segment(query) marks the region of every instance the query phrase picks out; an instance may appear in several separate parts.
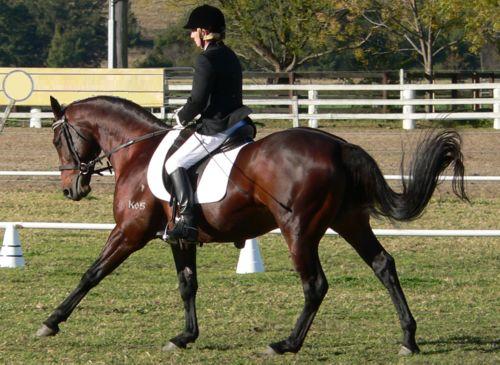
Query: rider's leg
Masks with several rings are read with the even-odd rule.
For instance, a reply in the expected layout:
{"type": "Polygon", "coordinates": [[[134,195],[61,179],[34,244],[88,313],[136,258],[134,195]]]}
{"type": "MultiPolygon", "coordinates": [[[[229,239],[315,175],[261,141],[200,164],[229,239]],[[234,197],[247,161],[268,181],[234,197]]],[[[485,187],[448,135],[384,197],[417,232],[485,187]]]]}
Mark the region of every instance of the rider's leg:
{"type": "Polygon", "coordinates": [[[181,219],[176,224],[174,228],[168,232],[171,239],[182,239],[193,242],[197,240],[197,226],[194,211],[194,196],[192,187],[186,170],[221,145],[227,137],[223,132],[213,136],[206,136],[195,133],[189,137],[181,147],[166,161],[165,166],[167,173],[171,178],[173,185],[173,191],[179,203],[181,219]]]}
{"type": "Polygon", "coordinates": [[[194,211],[194,196],[193,191],[186,169],[180,167],[170,174],[170,177],[173,184],[173,189],[179,205],[179,210],[181,217],[172,230],[168,232],[169,236],[174,239],[178,239],[181,238],[187,241],[196,242],[198,234],[194,211]]]}

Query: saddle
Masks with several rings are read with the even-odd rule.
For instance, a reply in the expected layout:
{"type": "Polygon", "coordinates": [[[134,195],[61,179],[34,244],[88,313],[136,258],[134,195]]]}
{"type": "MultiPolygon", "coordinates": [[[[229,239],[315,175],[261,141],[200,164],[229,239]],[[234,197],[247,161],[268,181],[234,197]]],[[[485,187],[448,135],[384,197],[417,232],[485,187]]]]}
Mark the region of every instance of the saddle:
{"type": "MultiPolygon", "coordinates": [[[[205,170],[211,158],[220,153],[227,153],[253,141],[255,134],[255,128],[251,125],[244,125],[231,134],[224,143],[194,165],[188,169],[188,174],[193,188],[196,189],[205,170]]],[[[174,154],[182,145],[196,130],[195,126],[189,126],[182,130],[179,135],[175,140],[172,146],[168,151],[163,162],[163,166],[168,159],[168,158],[174,154]]],[[[162,177],[164,186],[172,197],[172,183],[165,169],[163,169],[162,177]]]]}

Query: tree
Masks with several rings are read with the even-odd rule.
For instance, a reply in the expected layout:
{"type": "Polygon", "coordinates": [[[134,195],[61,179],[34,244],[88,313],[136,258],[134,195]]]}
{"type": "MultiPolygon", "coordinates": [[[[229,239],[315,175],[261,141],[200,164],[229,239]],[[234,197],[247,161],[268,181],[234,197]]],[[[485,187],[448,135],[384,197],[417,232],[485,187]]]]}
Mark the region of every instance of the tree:
{"type": "Polygon", "coordinates": [[[166,29],[154,40],[154,45],[152,50],[145,59],[137,63],[136,66],[141,67],[160,67],[183,66],[193,66],[196,55],[200,52],[194,45],[186,30],[182,28],[184,21],[181,21],[166,29]]]}
{"type": "Polygon", "coordinates": [[[338,52],[360,45],[369,37],[369,33],[363,31],[355,16],[353,17],[340,1],[330,0],[219,0],[215,1],[225,13],[228,24],[228,41],[239,55],[252,64],[262,69],[277,72],[285,72],[292,71],[313,60],[334,52],[338,52]]]}
{"type": "Polygon", "coordinates": [[[104,59],[107,53],[106,42],[107,37],[106,20],[102,12],[104,0],[80,0],[76,1],[54,0],[46,1],[44,11],[50,23],[53,27],[53,35],[59,30],[61,42],[57,43],[52,40],[48,53],[47,66],[52,67],[66,67],[99,66],[101,61],[104,59]]]}
{"type": "Polygon", "coordinates": [[[498,8],[492,5],[497,0],[479,0],[480,5],[460,0],[401,0],[397,1],[383,0],[345,0],[353,12],[358,14],[371,24],[376,31],[384,32],[393,51],[413,54],[423,67],[426,77],[432,82],[434,70],[435,59],[447,51],[456,49],[468,40],[471,48],[477,50],[491,32],[487,31],[488,25],[498,24],[498,8]],[[481,6],[487,7],[490,12],[481,10],[481,6]]]}
{"type": "Polygon", "coordinates": [[[28,13],[28,9],[22,4],[12,4],[5,0],[0,0],[0,66],[36,66],[42,64],[44,60],[43,56],[43,43],[37,31],[37,27],[33,17],[28,13]]]}
{"type": "MultiPolygon", "coordinates": [[[[103,10],[106,0],[47,0],[35,2],[31,0],[10,0],[26,8],[23,17],[33,20],[36,26],[38,39],[41,44],[37,66],[66,67],[98,66],[107,53],[106,44],[107,33],[106,28],[106,21],[103,10]]],[[[26,22],[26,18],[20,21],[20,23],[26,22]]]]}

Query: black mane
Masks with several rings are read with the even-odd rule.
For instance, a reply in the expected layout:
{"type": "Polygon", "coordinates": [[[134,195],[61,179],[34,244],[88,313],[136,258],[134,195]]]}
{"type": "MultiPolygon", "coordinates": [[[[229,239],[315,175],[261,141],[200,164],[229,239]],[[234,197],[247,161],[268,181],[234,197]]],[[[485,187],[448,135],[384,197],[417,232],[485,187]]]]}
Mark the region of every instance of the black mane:
{"type": "Polygon", "coordinates": [[[112,96],[102,96],[96,96],[76,101],[68,105],[65,109],[71,106],[75,106],[88,103],[95,104],[101,104],[120,114],[124,114],[124,117],[131,117],[136,120],[158,127],[166,128],[165,123],[146,110],[146,109],[131,101],[123,98],[112,96]]]}

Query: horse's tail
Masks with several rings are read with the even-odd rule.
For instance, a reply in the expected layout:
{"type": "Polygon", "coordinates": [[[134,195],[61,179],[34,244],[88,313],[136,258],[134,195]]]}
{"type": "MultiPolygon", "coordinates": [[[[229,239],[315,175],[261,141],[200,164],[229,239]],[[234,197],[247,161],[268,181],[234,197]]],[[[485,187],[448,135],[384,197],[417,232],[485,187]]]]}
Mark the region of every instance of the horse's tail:
{"type": "MultiPolygon", "coordinates": [[[[377,164],[371,156],[359,147],[351,145],[349,149],[351,153],[347,153],[345,162],[351,174],[352,183],[351,187],[359,198],[358,203],[365,205],[373,216],[383,216],[400,221],[408,221],[419,217],[428,203],[438,183],[439,176],[449,165],[453,165],[454,172],[452,184],[454,193],[462,200],[468,201],[464,184],[464,169],[460,135],[456,131],[447,130],[439,132],[430,132],[417,147],[409,169],[408,181],[403,175],[402,182],[403,190],[400,194],[391,189],[384,178],[377,164]]],[[[402,176],[404,173],[402,163],[401,165],[402,176]]]]}

